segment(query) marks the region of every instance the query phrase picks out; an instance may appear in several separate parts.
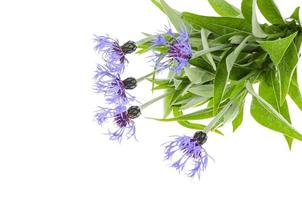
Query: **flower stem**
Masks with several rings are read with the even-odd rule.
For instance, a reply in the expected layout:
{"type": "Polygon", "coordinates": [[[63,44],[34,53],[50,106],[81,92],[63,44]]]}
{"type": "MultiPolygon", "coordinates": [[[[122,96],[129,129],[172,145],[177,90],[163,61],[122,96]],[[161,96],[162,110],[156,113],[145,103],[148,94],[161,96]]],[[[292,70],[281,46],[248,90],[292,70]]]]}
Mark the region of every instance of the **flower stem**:
{"type": "Polygon", "coordinates": [[[167,92],[157,97],[146,102],[140,106],[141,111],[142,110],[149,106],[150,105],[164,98],[172,93],[171,91],[169,92],[167,92]]]}
{"type": "Polygon", "coordinates": [[[228,110],[232,107],[234,103],[240,96],[244,94],[245,95],[247,91],[244,89],[240,92],[227,103],[224,107],[215,117],[207,126],[203,131],[203,132],[207,133],[211,131],[216,127],[217,127],[218,123],[220,123],[222,118],[228,110]]]}
{"type": "Polygon", "coordinates": [[[152,73],[156,73],[154,71],[152,72],[147,74],[141,77],[136,79],[137,83],[138,83],[144,80],[150,76],[154,74],[152,73]]]}

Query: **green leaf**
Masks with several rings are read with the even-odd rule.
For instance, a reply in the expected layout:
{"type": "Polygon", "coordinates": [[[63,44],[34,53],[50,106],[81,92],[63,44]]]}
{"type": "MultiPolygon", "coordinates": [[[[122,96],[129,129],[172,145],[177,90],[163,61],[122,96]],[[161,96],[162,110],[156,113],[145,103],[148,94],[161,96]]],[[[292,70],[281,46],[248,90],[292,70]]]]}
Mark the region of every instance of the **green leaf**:
{"type": "Polygon", "coordinates": [[[223,35],[234,32],[240,32],[244,34],[249,34],[251,33],[251,29],[249,24],[247,23],[245,19],[230,17],[214,17],[204,16],[186,12],[184,12],[182,16],[185,22],[192,25],[193,28],[197,30],[201,30],[201,28],[204,28],[209,30],[219,35],[223,35]]]}
{"type": "Polygon", "coordinates": [[[302,112],[302,96],[297,79],[297,70],[295,70],[292,80],[290,84],[289,95],[291,98],[299,108],[302,112]]]}
{"type": "Polygon", "coordinates": [[[213,47],[205,49],[203,49],[199,51],[197,51],[193,54],[192,59],[196,58],[203,55],[209,54],[209,53],[225,49],[231,46],[230,44],[224,44],[220,45],[213,47]]]}
{"type": "MultiPolygon", "coordinates": [[[[202,46],[203,50],[207,50],[209,49],[208,38],[208,37],[210,33],[208,30],[202,28],[201,31],[201,36],[202,46]]],[[[208,53],[204,56],[206,56],[206,58],[209,62],[215,71],[216,69],[216,65],[211,54],[212,53],[208,53]]]]}
{"type": "Polygon", "coordinates": [[[180,106],[187,103],[192,99],[196,97],[197,97],[197,96],[190,93],[186,93],[186,94],[180,97],[175,101],[173,106],[180,106]]]}
{"type": "Polygon", "coordinates": [[[203,57],[196,57],[198,58],[191,59],[189,60],[190,64],[198,68],[214,75],[214,71],[210,64],[206,61],[205,60],[203,57]]]}
{"type": "MultiPolygon", "coordinates": [[[[244,107],[245,99],[244,99],[246,95],[245,95],[241,97],[239,105],[238,104],[239,109],[237,113],[236,112],[236,116],[232,122],[233,132],[235,132],[238,127],[242,124],[244,111],[244,107]]],[[[232,91],[230,98],[233,98],[238,94],[245,89],[246,81],[252,74],[241,79],[240,81],[236,82],[235,83],[234,89],[232,91]]]]}
{"type": "MultiPolygon", "coordinates": [[[[287,103],[285,100],[285,103],[281,106],[279,103],[279,99],[278,95],[279,93],[276,87],[275,86],[276,81],[273,79],[275,78],[273,74],[273,72],[269,72],[266,81],[265,80],[260,83],[259,86],[259,96],[265,100],[267,102],[277,111],[290,123],[291,123],[291,121],[288,109],[287,103]]],[[[285,136],[285,138],[288,143],[289,148],[291,149],[292,141],[293,139],[287,136],[285,136]]]]}
{"type": "Polygon", "coordinates": [[[186,67],[185,69],[184,67],[185,73],[188,77],[191,83],[196,84],[201,84],[210,81],[214,79],[214,75],[211,74],[206,71],[200,69],[195,67],[186,67]]]}
{"type": "Polygon", "coordinates": [[[165,84],[169,84],[171,81],[168,79],[154,79],[154,80],[151,78],[149,78],[145,79],[151,82],[154,82],[154,84],[159,85],[165,84]]]}
{"type": "MultiPolygon", "coordinates": [[[[199,120],[206,119],[214,117],[213,111],[213,107],[208,108],[202,109],[201,110],[186,114],[184,114],[184,115],[172,118],[162,118],[164,119],[150,118],[152,119],[165,122],[174,121],[180,121],[195,120],[199,120]]],[[[224,108],[225,104],[223,105],[221,105],[220,110],[224,108]]]]}
{"type": "Polygon", "coordinates": [[[253,97],[253,98],[251,106],[251,113],[253,117],[257,122],[266,127],[276,131],[280,132],[289,137],[297,139],[302,141],[302,136],[297,130],[293,128],[291,124],[277,111],[266,101],[257,94],[256,93],[253,88],[251,83],[249,82],[248,81],[246,87],[248,91],[253,97]]]}
{"type": "Polygon", "coordinates": [[[191,86],[192,85],[185,81],[182,81],[178,87],[173,94],[171,100],[169,104],[170,104],[170,107],[182,96],[184,95],[191,86]]]}
{"type": "Polygon", "coordinates": [[[300,14],[299,13],[300,7],[297,7],[294,11],[290,17],[290,18],[295,19],[301,26],[300,18],[300,14]]]}
{"type": "Polygon", "coordinates": [[[212,84],[208,84],[206,85],[195,85],[191,87],[188,91],[196,95],[203,97],[213,97],[214,85],[212,84]]]}
{"type": "Polygon", "coordinates": [[[241,104],[242,103],[236,102],[234,102],[230,108],[226,111],[223,117],[223,124],[225,124],[226,123],[234,120],[239,112],[241,104]]]}
{"type": "Polygon", "coordinates": [[[281,103],[282,105],[285,100],[287,94],[288,94],[292,77],[297,65],[298,59],[297,51],[295,45],[292,43],[289,47],[281,61],[277,67],[279,74],[280,80],[279,78],[279,83],[281,87],[281,103]]]}
{"type": "Polygon", "coordinates": [[[234,133],[241,124],[242,124],[244,112],[244,102],[240,105],[239,112],[238,112],[236,117],[232,122],[233,131],[234,133]]]}
{"type": "Polygon", "coordinates": [[[299,51],[298,54],[300,51],[300,49],[302,41],[302,33],[299,33],[296,37],[294,41],[297,49],[299,51]]]}
{"type": "Polygon", "coordinates": [[[209,101],[209,98],[203,97],[197,96],[199,97],[194,97],[192,98],[187,102],[181,106],[182,111],[183,110],[197,106],[203,105],[205,103],[209,101]]]}
{"type": "Polygon", "coordinates": [[[279,79],[280,97],[280,105],[282,105],[289,91],[290,83],[298,61],[298,53],[293,41],[297,33],[295,33],[285,38],[279,40],[260,42],[261,47],[267,51],[274,64],[276,66],[278,81],[279,79]]]}
{"type": "Polygon", "coordinates": [[[231,70],[239,55],[246,45],[247,41],[250,39],[250,35],[243,40],[241,44],[237,46],[235,50],[231,53],[223,58],[222,59],[218,66],[214,83],[214,112],[216,113],[219,106],[221,102],[226,89],[227,83],[228,83],[231,70]]]}
{"type": "Polygon", "coordinates": [[[283,57],[286,51],[290,45],[293,41],[297,34],[296,32],[284,38],[271,41],[258,41],[260,45],[270,56],[275,66],[277,66],[283,57]]]}
{"type": "Polygon", "coordinates": [[[176,90],[179,89],[179,88],[181,85],[183,81],[184,80],[179,80],[175,78],[173,80],[174,87],[176,90]]]}
{"type": "Polygon", "coordinates": [[[237,32],[233,32],[231,33],[230,33],[223,35],[217,37],[212,40],[209,41],[209,45],[211,46],[224,44],[225,46],[225,43],[228,43],[230,38],[233,36],[238,35],[238,33],[237,32]]]}
{"type": "Polygon", "coordinates": [[[198,38],[191,36],[189,40],[190,46],[191,44],[192,49],[201,49],[201,38],[198,38]]]}
{"type": "Polygon", "coordinates": [[[224,0],[208,0],[208,1],[212,7],[216,12],[218,14],[225,17],[235,17],[241,14],[240,10],[234,6],[224,0]]]}
{"type": "MultiPolygon", "coordinates": [[[[173,93],[171,93],[171,94],[165,97],[164,100],[164,111],[163,118],[164,118],[168,117],[172,110],[170,104],[171,106],[171,102],[173,97],[173,93]]],[[[169,93],[175,90],[173,89],[168,89],[167,88],[166,93],[169,93]]]]}
{"type": "Polygon", "coordinates": [[[171,88],[173,87],[168,83],[169,84],[163,84],[156,86],[154,86],[153,90],[159,90],[171,88]]]}
{"type": "Polygon", "coordinates": [[[243,92],[238,93],[235,97],[231,98],[226,104],[218,113],[214,118],[203,131],[208,132],[214,130],[219,126],[227,122],[228,121],[233,120],[239,110],[239,107],[241,103],[240,100],[244,99],[240,97],[247,95],[246,94],[246,91],[241,91],[243,92]]]}
{"type": "Polygon", "coordinates": [[[146,52],[150,50],[151,43],[154,39],[154,36],[149,36],[136,42],[137,48],[140,50],[136,51],[137,54],[141,54],[146,52]]]}
{"type": "Polygon", "coordinates": [[[165,13],[165,12],[160,2],[160,0],[151,0],[152,3],[156,6],[163,12],[165,13]]]}
{"type": "Polygon", "coordinates": [[[245,37],[241,35],[235,35],[229,38],[229,42],[232,44],[239,44],[243,41],[245,37]]]}
{"type": "MultiPolygon", "coordinates": [[[[179,124],[187,128],[193,129],[196,130],[203,130],[206,126],[202,124],[192,123],[188,121],[178,121],[179,124]]],[[[183,115],[183,113],[179,107],[173,107],[173,111],[174,117],[178,117],[183,115]]],[[[219,130],[215,130],[216,133],[223,135],[219,130]]]]}
{"type": "Polygon", "coordinates": [[[168,17],[170,21],[178,32],[183,31],[183,30],[185,27],[185,25],[181,17],[181,13],[178,11],[172,8],[163,0],[159,0],[161,4],[161,7],[164,12],[168,17]]]}
{"type": "Polygon", "coordinates": [[[257,4],[259,9],[262,14],[270,23],[275,24],[283,24],[284,22],[283,18],[277,6],[276,5],[273,0],[257,0],[257,4]]]}
{"type": "Polygon", "coordinates": [[[213,97],[214,112],[216,115],[219,106],[222,101],[222,98],[224,94],[227,87],[227,82],[229,78],[229,73],[228,73],[226,61],[227,55],[225,55],[222,59],[218,66],[214,82],[214,99],[213,97]]]}
{"type": "Polygon", "coordinates": [[[266,33],[262,30],[257,20],[256,11],[256,4],[255,0],[243,0],[241,6],[242,13],[245,18],[252,26],[252,32],[254,36],[259,38],[263,38],[267,37],[266,33]]]}

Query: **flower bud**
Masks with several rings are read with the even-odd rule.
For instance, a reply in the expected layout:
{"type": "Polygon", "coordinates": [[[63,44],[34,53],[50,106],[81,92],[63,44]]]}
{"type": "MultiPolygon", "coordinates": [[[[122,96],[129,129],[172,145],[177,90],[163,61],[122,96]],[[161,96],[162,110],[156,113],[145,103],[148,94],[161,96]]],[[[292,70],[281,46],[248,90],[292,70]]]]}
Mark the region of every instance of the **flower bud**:
{"type": "Polygon", "coordinates": [[[132,89],[136,88],[137,84],[137,80],[136,79],[132,77],[130,77],[126,78],[126,79],[122,81],[124,85],[124,88],[127,89],[132,89]]]}
{"type": "Polygon", "coordinates": [[[130,54],[134,52],[135,52],[135,51],[137,48],[136,44],[134,43],[136,42],[130,41],[127,42],[121,46],[121,48],[124,54],[130,54]]]}
{"type": "Polygon", "coordinates": [[[130,119],[134,119],[139,117],[141,114],[141,112],[139,106],[133,106],[129,107],[127,111],[127,115],[130,119]]]}
{"type": "Polygon", "coordinates": [[[193,139],[196,140],[199,145],[203,145],[207,140],[207,134],[202,131],[198,131],[196,132],[195,133],[193,139]]]}

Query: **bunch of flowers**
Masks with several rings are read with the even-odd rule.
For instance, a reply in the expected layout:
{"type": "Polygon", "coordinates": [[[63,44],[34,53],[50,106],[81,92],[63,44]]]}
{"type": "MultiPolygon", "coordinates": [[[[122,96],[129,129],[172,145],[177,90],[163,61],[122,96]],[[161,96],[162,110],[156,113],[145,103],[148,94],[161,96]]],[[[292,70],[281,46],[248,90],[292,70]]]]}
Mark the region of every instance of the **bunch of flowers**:
{"type": "Polygon", "coordinates": [[[163,0],[151,0],[169,19],[175,28],[166,27],[162,34],[148,35],[143,39],[136,42],[129,41],[121,46],[118,41],[107,36],[95,36],[95,50],[102,55],[104,63],[98,66],[95,77],[95,86],[96,92],[103,94],[106,106],[100,108],[95,117],[98,123],[102,125],[108,121],[113,124],[106,132],[112,140],[121,141],[124,137],[128,138],[135,137],[134,119],[140,115],[144,108],[161,99],[164,99],[164,117],[155,119],[162,122],[177,122],[186,128],[196,130],[191,136],[174,136],[170,142],[164,143],[164,150],[165,158],[171,162],[171,166],[179,171],[183,171],[190,177],[200,177],[201,171],[207,167],[208,160],[212,158],[203,147],[209,132],[223,134],[218,129],[228,122],[232,122],[233,132],[242,124],[246,96],[250,94],[253,98],[250,107],[251,116],[260,124],[284,135],[287,145],[291,148],[293,140],[302,140],[302,135],[293,127],[291,122],[287,95],[302,111],[302,96],[299,89],[297,68],[302,37],[302,30],[298,7],[289,18],[284,19],[273,0],[242,0],[241,9],[237,8],[224,0],[207,0],[219,16],[206,16],[185,12],[180,12],[172,8],[163,0]],[[154,68],[153,72],[137,79],[132,77],[121,79],[122,74],[129,63],[125,55],[135,52],[139,54],[151,53],[152,64],[154,68]],[[152,82],[151,90],[163,90],[164,94],[143,104],[133,105],[138,103],[128,90],[134,89],[139,82],[146,79],[152,82]],[[259,24],[256,14],[257,7],[268,22],[264,24],[259,24]],[[163,71],[169,72],[167,78],[163,79],[157,78],[158,73],[163,71]],[[211,119],[205,126],[201,121],[211,119]],[[258,93],[252,87],[258,84],[258,93]]]}
{"type": "Polygon", "coordinates": [[[137,83],[136,79],[129,77],[123,80],[120,78],[128,61],[126,58],[126,54],[133,53],[137,47],[135,43],[130,40],[121,46],[120,46],[118,41],[107,36],[95,36],[95,41],[97,44],[94,49],[103,56],[104,64],[98,64],[94,78],[95,82],[95,91],[102,94],[106,103],[106,107],[99,107],[99,109],[95,116],[96,121],[101,125],[102,125],[106,122],[113,124],[108,132],[111,140],[116,140],[120,142],[124,137],[128,138],[135,137],[135,133],[136,131],[133,119],[139,117],[140,113],[140,108],[137,106],[130,106],[133,101],[135,101],[135,97],[129,94],[126,90],[134,89],[137,83]]]}

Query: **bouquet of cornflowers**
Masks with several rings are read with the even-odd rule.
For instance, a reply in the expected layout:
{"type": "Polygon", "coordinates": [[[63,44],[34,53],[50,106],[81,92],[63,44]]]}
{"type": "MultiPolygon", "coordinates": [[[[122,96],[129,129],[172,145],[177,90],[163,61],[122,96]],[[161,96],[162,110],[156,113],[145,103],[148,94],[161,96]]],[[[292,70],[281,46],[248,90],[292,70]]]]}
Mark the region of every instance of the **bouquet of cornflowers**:
{"type": "Polygon", "coordinates": [[[283,134],[290,149],[294,139],[302,140],[302,135],[292,126],[286,97],[289,96],[302,111],[302,96],[298,86],[297,66],[302,38],[302,30],[299,15],[299,7],[294,10],[291,16],[284,19],[273,0],[242,0],[241,9],[237,8],[224,0],[207,0],[219,16],[206,16],[185,12],[180,12],[172,8],[163,0],[151,0],[169,19],[175,30],[168,26],[161,34],[145,34],[145,38],[137,42],[129,41],[121,45],[118,41],[108,36],[95,36],[95,50],[102,55],[104,63],[97,66],[95,77],[95,90],[104,95],[106,106],[101,106],[95,117],[97,122],[102,125],[106,122],[112,123],[106,132],[112,140],[120,141],[124,138],[136,138],[135,118],[139,117],[143,109],[157,101],[163,99],[164,103],[164,117],[155,119],[164,122],[170,122],[175,121],[187,128],[195,130],[195,134],[174,137],[172,141],[164,143],[164,157],[171,162],[171,167],[184,172],[191,177],[200,176],[201,171],[206,168],[208,160],[212,158],[202,146],[207,140],[207,134],[211,132],[222,134],[218,129],[228,122],[232,122],[233,132],[242,124],[246,95],[252,95],[250,110],[252,116],[259,124],[283,134]],[[140,54],[151,53],[148,57],[152,61],[153,71],[145,76],[138,78],[129,77],[124,79],[121,77],[129,62],[126,57],[133,52],[140,54]],[[152,90],[162,90],[163,94],[141,105],[128,91],[135,88],[137,84],[144,80],[150,81],[152,90]],[[268,23],[260,24],[257,19],[256,12],[257,7],[268,23]],[[163,71],[169,72],[166,78],[158,78],[163,71]],[[198,122],[211,119],[207,125],[198,122]],[[258,91],[253,88],[257,83],[258,91]]]}

